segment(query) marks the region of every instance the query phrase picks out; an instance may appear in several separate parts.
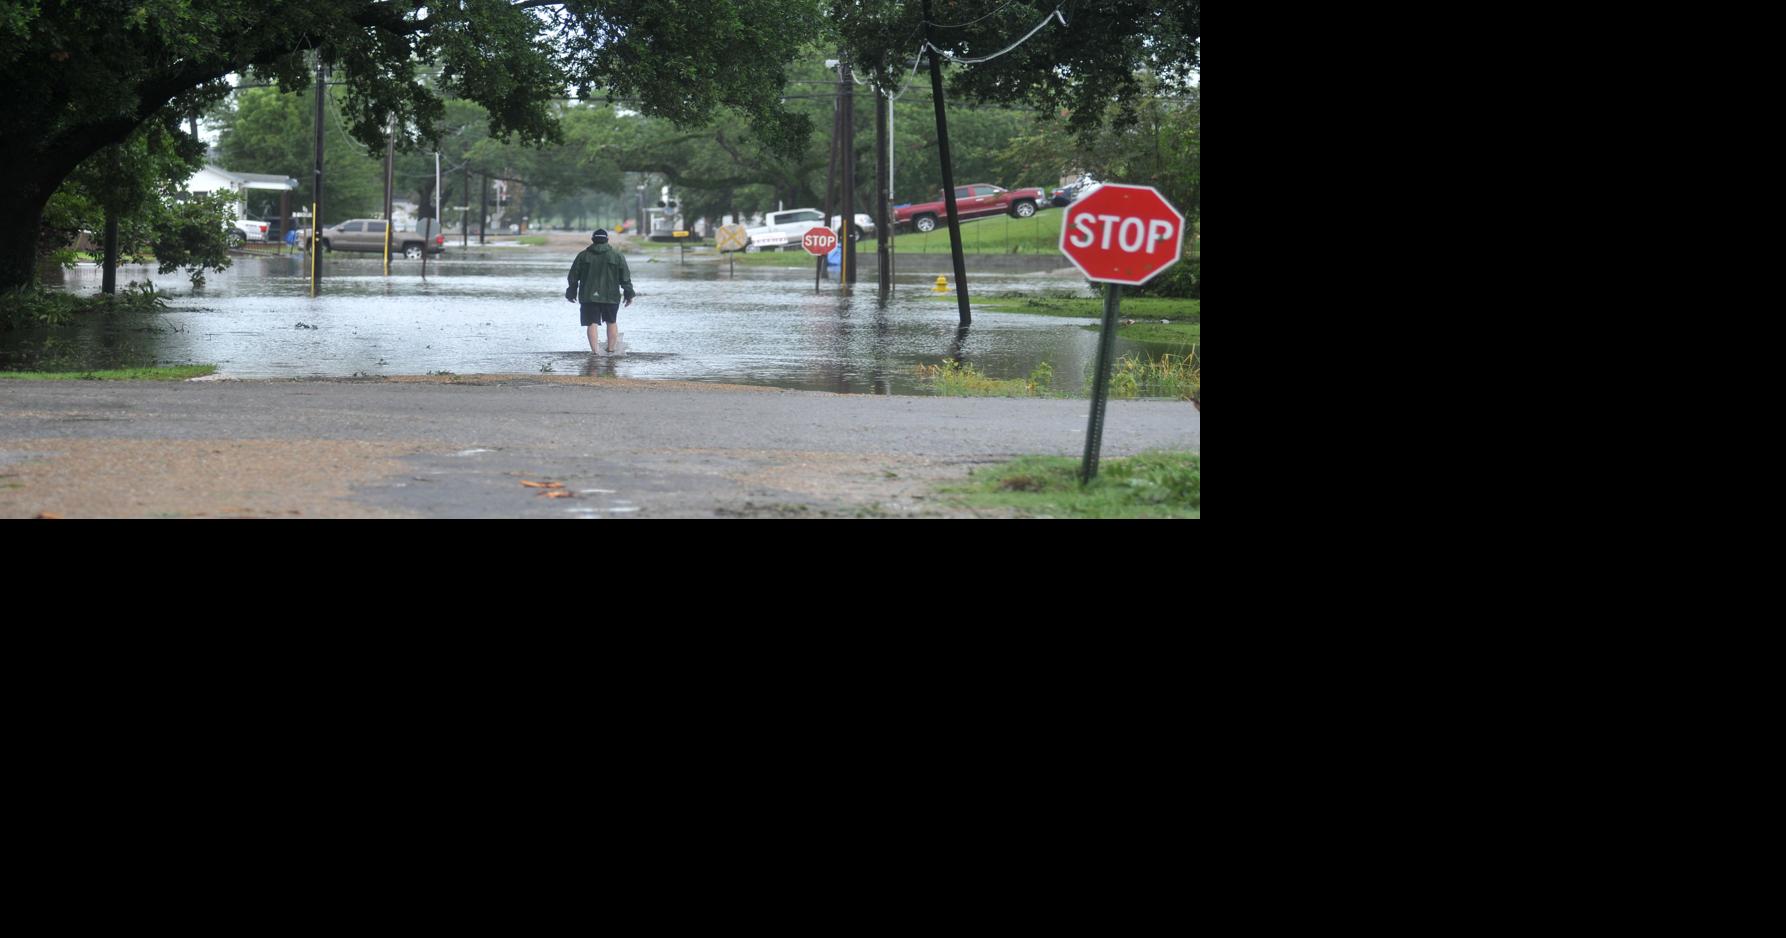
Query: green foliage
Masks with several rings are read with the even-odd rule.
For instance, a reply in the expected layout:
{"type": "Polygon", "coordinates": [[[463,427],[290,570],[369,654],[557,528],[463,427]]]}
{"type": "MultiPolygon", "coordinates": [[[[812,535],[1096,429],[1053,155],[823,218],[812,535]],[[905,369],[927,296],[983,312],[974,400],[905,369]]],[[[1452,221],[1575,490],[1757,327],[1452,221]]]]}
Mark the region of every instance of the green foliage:
{"type": "Polygon", "coordinates": [[[110,311],[130,313],[158,312],[166,309],[168,304],[164,294],[156,290],[152,284],[138,284],[133,282],[114,296],[100,294],[84,297],[58,291],[44,290],[34,287],[0,292],[0,332],[63,325],[82,315],[110,311]]]}
{"type": "Polygon", "coordinates": [[[1193,87],[1170,90],[1150,75],[1139,79],[1148,96],[1127,106],[1112,105],[1105,110],[1103,122],[1072,137],[1067,132],[1073,121],[1060,120],[1030,135],[1013,138],[1003,151],[1006,159],[1017,165],[1044,167],[1057,164],[1064,170],[1085,171],[1103,181],[1154,186],[1187,217],[1187,232],[1181,261],[1146,286],[1125,289],[1125,294],[1200,298],[1200,89],[1193,87]]]}
{"type": "MultiPolygon", "coordinates": [[[[1109,382],[1109,393],[1113,398],[1162,397],[1196,401],[1200,405],[1200,361],[1194,347],[1187,355],[1164,354],[1158,357],[1139,358],[1127,355],[1113,366],[1109,382]]],[[[1090,393],[1095,376],[1088,374],[1085,381],[1086,393],[1090,393]]]]}
{"type": "Polygon", "coordinates": [[[446,97],[461,97],[485,107],[491,137],[527,144],[562,140],[555,99],[574,86],[585,99],[604,89],[629,99],[629,107],[690,127],[728,111],[782,153],[801,149],[811,122],[780,106],[785,70],[816,23],[811,0],[627,0],[558,4],[481,0],[442,5],[368,0],[307,0],[302,4],[235,0],[38,0],[0,5],[0,133],[10,144],[0,154],[0,168],[10,184],[0,194],[0,211],[28,226],[28,235],[0,233],[0,288],[26,286],[34,277],[36,224],[50,196],[80,163],[154,119],[167,123],[211,108],[229,95],[228,76],[251,73],[274,79],[286,93],[309,87],[314,59],[333,67],[345,129],[367,148],[381,146],[394,117],[400,149],[419,149],[442,137],[446,97]]]}
{"type": "Polygon", "coordinates": [[[920,365],[917,369],[921,379],[931,384],[937,394],[944,396],[987,397],[1022,397],[1049,396],[1053,377],[1053,369],[1051,363],[1043,362],[1025,379],[1004,380],[992,378],[981,372],[972,365],[945,358],[939,365],[920,365]]]}
{"type": "Polygon", "coordinates": [[[1003,465],[975,471],[969,484],[949,490],[964,504],[975,507],[1015,509],[1029,516],[1093,518],[1200,518],[1200,454],[1153,452],[1130,457],[1100,460],[1098,476],[1088,487],[1079,482],[1082,459],[1064,457],[1024,457],[1003,465]]]}
{"type": "MultiPolygon", "coordinates": [[[[282,93],[275,88],[246,88],[234,96],[233,107],[215,111],[211,118],[222,126],[219,142],[220,165],[239,171],[288,176],[298,180],[299,187],[292,195],[292,206],[308,208],[314,202],[314,94],[282,93]]],[[[340,109],[345,91],[332,91],[325,100],[325,162],[324,224],[382,213],[383,185],[383,147],[374,158],[366,148],[342,132],[340,109]]],[[[249,191],[247,211],[251,217],[268,217],[278,210],[278,193],[249,191]]],[[[432,176],[432,158],[427,169],[432,176]]]]}
{"type": "MultiPolygon", "coordinates": [[[[1107,106],[1127,114],[1150,96],[1141,76],[1148,72],[1172,87],[1183,87],[1200,68],[1200,0],[1168,0],[1142,3],[1137,0],[1048,0],[992,4],[978,0],[933,0],[934,34],[939,47],[965,58],[981,57],[1021,38],[1057,8],[1066,15],[1067,26],[1053,21],[1015,49],[988,62],[966,66],[945,65],[950,101],[963,96],[983,102],[1030,106],[1043,113],[1068,116],[1068,130],[1076,135],[1092,134],[1102,125],[1107,106]]],[[[908,80],[922,34],[922,5],[912,0],[831,0],[831,19],[850,55],[881,89],[896,90],[908,80]]]]}
{"type": "Polygon", "coordinates": [[[235,195],[229,191],[161,203],[158,212],[151,217],[148,228],[151,249],[159,264],[158,271],[165,275],[184,266],[195,288],[205,283],[204,271],[220,272],[231,266],[226,231],[236,212],[235,195]]]}

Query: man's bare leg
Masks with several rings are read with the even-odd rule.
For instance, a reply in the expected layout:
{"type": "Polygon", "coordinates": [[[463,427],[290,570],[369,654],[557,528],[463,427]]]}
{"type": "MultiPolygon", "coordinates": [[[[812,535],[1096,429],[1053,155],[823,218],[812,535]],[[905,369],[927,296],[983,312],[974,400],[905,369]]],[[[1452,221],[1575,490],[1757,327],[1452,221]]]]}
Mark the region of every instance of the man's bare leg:
{"type": "Polygon", "coordinates": [[[611,354],[616,352],[618,348],[618,336],[617,321],[607,323],[607,351],[611,354]]]}
{"type": "Polygon", "coordinates": [[[600,333],[600,323],[589,324],[586,330],[589,346],[593,354],[600,351],[599,341],[600,333]]]}

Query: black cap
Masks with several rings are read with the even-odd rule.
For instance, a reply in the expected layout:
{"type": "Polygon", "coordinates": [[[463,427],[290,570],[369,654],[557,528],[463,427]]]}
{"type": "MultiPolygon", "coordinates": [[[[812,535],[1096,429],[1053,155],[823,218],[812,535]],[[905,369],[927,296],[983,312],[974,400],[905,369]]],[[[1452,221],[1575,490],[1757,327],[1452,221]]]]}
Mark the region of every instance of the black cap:
{"type": "Polygon", "coordinates": [[[593,232],[592,241],[599,242],[607,240],[609,236],[607,231],[604,229],[597,229],[593,232]]]}

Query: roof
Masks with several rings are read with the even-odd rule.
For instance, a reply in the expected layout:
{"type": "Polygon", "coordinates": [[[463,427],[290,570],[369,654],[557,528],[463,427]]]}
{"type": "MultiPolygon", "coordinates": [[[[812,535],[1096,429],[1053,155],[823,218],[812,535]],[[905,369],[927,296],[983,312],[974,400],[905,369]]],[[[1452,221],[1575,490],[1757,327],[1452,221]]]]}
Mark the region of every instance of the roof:
{"type": "Polygon", "coordinates": [[[289,191],[298,189],[298,182],[295,178],[275,175],[231,172],[213,164],[207,164],[203,169],[231,181],[246,189],[281,190],[289,191]]]}

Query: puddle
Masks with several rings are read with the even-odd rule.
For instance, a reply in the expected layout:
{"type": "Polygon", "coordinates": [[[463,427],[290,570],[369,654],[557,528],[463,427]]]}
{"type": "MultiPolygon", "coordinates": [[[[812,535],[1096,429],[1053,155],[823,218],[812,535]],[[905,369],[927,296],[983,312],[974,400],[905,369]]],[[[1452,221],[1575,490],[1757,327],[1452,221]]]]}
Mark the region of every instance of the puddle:
{"type": "MultiPolygon", "coordinates": [[[[145,364],[216,363],[218,379],[496,373],[577,375],[740,384],[849,393],[928,394],[916,368],[954,357],[1000,379],[1023,378],[1045,361],[1053,366],[1057,390],[1076,392],[1096,356],[1096,337],[1081,320],[977,311],[971,329],[958,330],[954,295],[933,293],[934,275],[902,275],[888,303],[880,303],[872,281],[847,294],[828,281],[815,293],[810,268],[738,268],[734,276],[716,264],[647,263],[631,254],[639,299],[619,313],[625,330],[625,351],[590,355],[576,305],[562,299],[564,276],[573,255],[528,250],[524,256],[433,261],[426,282],[411,267],[385,278],[380,261],[328,255],[323,297],[311,299],[301,257],[246,257],[195,292],[176,274],[154,278],[172,293],[172,309],[162,314],[102,316],[52,335],[15,333],[0,337],[0,369],[117,367],[145,364]]],[[[978,294],[1075,292],[1090,295],[1083,281],[1054,277],[990,274],[969,280],[978,294]]],[[[98,291],[100,271],[90,264],[65,273],[65,288],[78,294],[98,291]]],[[[147,267],[121,268],[120,282],[150,277],[147,267]]]]}

